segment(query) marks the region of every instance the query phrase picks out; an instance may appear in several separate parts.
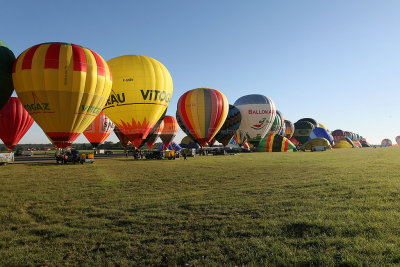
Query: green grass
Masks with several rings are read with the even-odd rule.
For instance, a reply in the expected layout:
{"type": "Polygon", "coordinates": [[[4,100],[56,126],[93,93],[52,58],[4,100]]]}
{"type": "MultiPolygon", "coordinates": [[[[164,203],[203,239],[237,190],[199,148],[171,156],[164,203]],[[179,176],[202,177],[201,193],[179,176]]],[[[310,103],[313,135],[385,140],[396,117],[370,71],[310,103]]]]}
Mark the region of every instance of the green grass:
{"type": "Polygon", "coordinates": [[[268,153],[241,154],[233,156],[214,156],[190,158],[173,161],[135,161],[130,158],[96,160],[94,164],[64,166],[41,162],[8,165],[1,167],[0,180],[0,266],[75,265],[99,266],[104,265],[295,265],[338,265],[345,266],[400,265],[400,148],[372,148],[367,149],[340,149],[326,152],[268,153]]]}

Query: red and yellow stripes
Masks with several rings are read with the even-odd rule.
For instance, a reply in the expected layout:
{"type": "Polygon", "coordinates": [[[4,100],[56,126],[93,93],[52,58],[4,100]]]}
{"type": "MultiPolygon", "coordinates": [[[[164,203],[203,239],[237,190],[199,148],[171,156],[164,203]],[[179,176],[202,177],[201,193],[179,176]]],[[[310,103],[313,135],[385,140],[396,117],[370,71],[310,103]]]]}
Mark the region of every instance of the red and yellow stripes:
{"type": "Polygon", "coordinates": [[[228,112],[229,106],[227,99],[222,93],[215,89],[203,88],[198,88],[189,91],[182,95],[178,102],[178,114],[188,131],[189,131],[199,144],[203,146],[213,138],[222,126],[225,121],[228,112]]]}
{"type": "Polygon", "coordinates": [[[36,45],[24,51],[16,60],[13,67],[13,80],[16,91],[23,105],[48,136],[57,146],[62,147],[69,145],[80,133],[84,131],[93,120],[100,112],[104,106],[110,93],[112,82],[111,70],[104,59],[92,50],[73,44],[56,42],[52,43],[45,43],[36,45]]]}

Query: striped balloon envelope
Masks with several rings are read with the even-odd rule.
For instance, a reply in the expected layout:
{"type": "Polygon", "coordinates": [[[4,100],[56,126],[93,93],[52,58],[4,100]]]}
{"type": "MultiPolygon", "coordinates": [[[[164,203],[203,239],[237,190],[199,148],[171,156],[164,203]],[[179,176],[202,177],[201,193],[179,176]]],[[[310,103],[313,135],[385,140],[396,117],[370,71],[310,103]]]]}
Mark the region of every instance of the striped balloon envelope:
{"type": "Polygon", "coordinates": [[[291,139],[294,133],[295,129],[294,125],[291,121],[287,120],[284,120],[285,126],[285,131],[283,136],[289,139],[291,139]]]}
{"type": "Polygon", "coordinates": [[[119,130],[119,128],[115,126],[114,128],[114,132],[117,137],[119,140],[121,144],[124,148],[125,149],[127,149],[128,145],[131,143],[129,139],[123,132],[119,130]]]}
{"type": "Polygon", "coordinates": [[[392,141],[389,139],[383,139],[381,142],[381,147],[387,147],[392,146],[392,141]]]}
{"type": "Polygon", "coordinates": [[[103,111],[102,111],[88,127],[83,133],[85,136],[95,149],[108,138],[113,131],[115,126],[111,120],[105,115],[103,111]]]}
{"type": "Polygon", "coordinates": [[[239,146],[240,146],[244,145],[247,141],[247,136],[245,132],[239,129],[235,132],[235,133],[233,137],[239,146]]]}
{"type": "Polygon", "coordinates": [[[338,142],[344,138],[346,137],[345,134],[346,133],[342,130],[338,129],[331,132],[331,133],[333,137],[335,142],[337,143],[338,142]]]}
{"type": "Polygon", "coordinates": [[[257,148],[258,153],[259,152],[292,152],[297,151],[296,146],[288,139],[284,137],[274,133],[270,133],[265,136],[260,142],[257,148]]]}
{"type": "Polygon", "coordinates": [[[21,102],[29,113],[57,148],[64,148],[70,145],[92,122],[101,111],[110,95],[112,81],[110,68],[104,59],[92,50],[73,44],[56,42],[36,45],[24,51],[16,60],[13,67],[13,80],[16,92],[21,102]]]}
{"type": "Polygon", "coordinates": [[[163,120],[164,126],[162,131],[160,135],[160,137],[165,147],[168,147],[178,132],[179,130],[179,126],[175,117],[171,116],[165,116],[163,120]]]}
{"type": "Polygon", "coordinates": [[[164,143],[161,143],[158,147],[158,151],[172,150],[176,151],[179,151],[183,148],[174,141],[172,141],[168,146],[167,148],[164,143]]]}
{"type": "Polygon", "coordinates": [[[186,125],[185,125],[180,117],[178,110],[176,112],[176,119],[179,126],[186,135],[195,142],[197,143],[196,139],[192,134],[187,128],[186,125]]]}
{"type": "Polygon", "coordinates": [[[272,125],[268,133],[275,133],[280,134],[282,132],[284,125],[285,125],[283,116],[281,112],[277,110],[276,111],[276,115],[272,125]]]}
{"type": "Polygon", "coordinates": [[[223,125],[214,138],[225,146],[229,143],[230,140],[233,136],[236,131],[240,126],[241,120],[241,114],[239,110],[235,106],[231,105],[229,105],[229,110],[225,121],[223,125]]]}
{"type": "Polygon", "coordinates": [[[15,61],[15,56],[11,49],[2,41],[0,39],[0,96],[0,109],[6,104],[8,100],[11,96],[14,89],[12,78],[12,73],[13,65],[15,61]]]}
{"type": "Polygon", "coordinates": [[[184,127],[197,142],[202,146],[211,141],[223,125],[226,119],[228,113],[229,105],[225,95],[216,89],[204,88],[198,88],[185,92],[180,98],[177,105],[177,112],[184,127]]]}
{"type": "Polygon", "coordinates": [[[10,97],[5,106],[0,110],[0,137],[3,142],[8,149],[11,150],[17,145],[20,140],[26,133],[30,128],[34,121],[33,119],[25,109],[17,97],[10,97]]]}

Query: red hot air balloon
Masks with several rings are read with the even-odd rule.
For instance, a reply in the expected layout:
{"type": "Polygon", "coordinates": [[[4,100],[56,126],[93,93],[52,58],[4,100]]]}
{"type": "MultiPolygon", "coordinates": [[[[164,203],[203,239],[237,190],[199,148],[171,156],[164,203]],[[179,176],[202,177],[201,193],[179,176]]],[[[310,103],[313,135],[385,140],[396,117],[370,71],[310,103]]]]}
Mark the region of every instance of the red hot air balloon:
{"type": "Polygon", "coordinates": [[[107,139],[114,129],[115,126],[111,120],[105,115],[103,111],[102,110],[99,114],[83,133],[85,136],[95,149],[102,143],[107,139]]]}
{"type": "Polygon", "coordinates": [[[30,128],[34,121],[33,119],[25,109],[17,97],[11,97],[6,104],[0,111],[0,137],[8,149],[11,150],[15,147],[20,140],[30,128]]]}
{"type": "Polygon", "coordinates": [[[179,126],[177,121],[175,117],[171,116],[165,116],[163,120],[164,124],[164,128],[160,135],[160,137],[166,148],[167,147],[168,147],[178,132],[179,130],[179,126]]]}

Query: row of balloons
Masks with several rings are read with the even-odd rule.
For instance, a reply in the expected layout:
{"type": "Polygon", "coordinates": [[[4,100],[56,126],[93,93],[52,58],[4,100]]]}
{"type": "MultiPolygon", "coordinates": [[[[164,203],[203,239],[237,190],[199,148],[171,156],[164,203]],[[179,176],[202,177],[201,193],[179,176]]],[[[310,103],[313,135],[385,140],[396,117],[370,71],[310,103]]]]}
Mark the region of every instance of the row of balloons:
{"type": "MultiPolygon", "coordinates": [[[[1,41],[0,46],[0,106],[3,120],[0,135],[6,145],[12,148],[35,121],[43,130],[56,148],[64,148],[70,145],[82,132],[95,147],[109,136],[113,129],[122,144],[126,146],[130,141],[136,149],[147,143],[151,147],[160,136],[166,148],[170,144],[180,128],[193,140],[202,146],[219,142],[226,146],[233,137],[239,144],[256,147],[268,147],[269,142],[280,140],[282,149],[305,143],[311,136],[328,138],[333,143],[333,137],[341,138],[349,134],[335,131],[331,134],[324,126],[309,118],[301,119],[294,124],[284,119],[271,99],[263,95],[247,95],[239,98],[233,105],[229,105],[225,95],[216,89],[199,88],[188,91],[180,97],[177,106],[176,117],[165,115],[173,93],[173,84],[171,76],[165,66],[153,58],[137,55],[119,56],[106,62],[100,55],[89,49],[78,45],[58,42],[38,44],[22,52],[17,59],[9,48],[1,41]],[[10,98],[14,88],[19,98],[10,98]],[[277,134],[284,139],[275,138],[277,134]]],[[[360,136],[354,134],[354,141],[360,141],[360,136]]]]}

